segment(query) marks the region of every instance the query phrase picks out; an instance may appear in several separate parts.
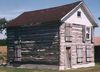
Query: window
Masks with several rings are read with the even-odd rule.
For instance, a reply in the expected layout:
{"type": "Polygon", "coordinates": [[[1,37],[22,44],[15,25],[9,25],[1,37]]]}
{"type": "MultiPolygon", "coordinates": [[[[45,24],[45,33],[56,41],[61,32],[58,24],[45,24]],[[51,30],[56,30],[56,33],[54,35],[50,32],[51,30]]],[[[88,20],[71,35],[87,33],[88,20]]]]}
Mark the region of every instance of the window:
{"type": "Polygon", "coordinates": [[[78,18],[79,17],[81,17],[81,12],[79,10],[77,13],[78,18]]]}
{"type": "Polygon", "coordinates": [[[90,36],[90,34],[91,30],[90,32],[90,27],[86,27],[86,39],[90,39],[91,34],[90,36]]]}
{"type": "Polygon", "coordinates": [[[82,63],[83,61],[83,50],[82,46],[77,46],[77,63],[82,63]]]}
{"type": "Polygon", "coordinates": [[[92,53],[91,46],[87,46],[86,49],[86,60],[87,62],[91,62],[92,58],[91,60],[92,56],[92,53]]]}
{"type": "Polygon", "coordinates": [[[65,41],[68,42],[72,42],[72,24],[66,23],[65,26],[65,41]]]}

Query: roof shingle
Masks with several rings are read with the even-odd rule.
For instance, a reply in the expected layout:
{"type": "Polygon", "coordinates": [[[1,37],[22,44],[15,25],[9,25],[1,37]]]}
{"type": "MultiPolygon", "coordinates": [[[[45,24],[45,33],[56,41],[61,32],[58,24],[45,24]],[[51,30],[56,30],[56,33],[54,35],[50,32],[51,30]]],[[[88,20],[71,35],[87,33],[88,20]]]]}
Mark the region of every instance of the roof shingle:
{"type": "Polygon", "coordinates": [[[80,1],[70,4],[65,5],[57,7],[50,8],[46,9],[39,10],[27,12],[25,12],[16,18],[12,21],[10,22],[6,25],[3,27],[13,27],[27,25],[39,23],[53,21],[59,20],[68,13],[80,3],[82,1],[80,1]]]}

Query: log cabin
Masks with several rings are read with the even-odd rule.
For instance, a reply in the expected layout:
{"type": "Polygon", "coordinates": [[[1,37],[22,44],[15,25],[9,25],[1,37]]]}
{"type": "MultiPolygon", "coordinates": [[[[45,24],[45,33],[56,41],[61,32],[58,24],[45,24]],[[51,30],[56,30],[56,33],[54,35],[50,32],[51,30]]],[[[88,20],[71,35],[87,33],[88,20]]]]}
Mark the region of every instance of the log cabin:
{"type": "Polygon", "coordinates": [[[74,68],[86,67],[95,66],[94,59],[94,39],[93,41],[94,33],[94,28],[97,27],[98,27],[98,25],[94,18],[87,7],[83,1],[79,1],[73,3],[61,6],[50,8],[33,11],[25,12],[10,22],[6,25],[3,27],[7,28],[7,36],[8,40],[7,45],[7,65],[10,66],[21,68],[26,68],[45,69],[49,69],[64,70],[74,68]]]}

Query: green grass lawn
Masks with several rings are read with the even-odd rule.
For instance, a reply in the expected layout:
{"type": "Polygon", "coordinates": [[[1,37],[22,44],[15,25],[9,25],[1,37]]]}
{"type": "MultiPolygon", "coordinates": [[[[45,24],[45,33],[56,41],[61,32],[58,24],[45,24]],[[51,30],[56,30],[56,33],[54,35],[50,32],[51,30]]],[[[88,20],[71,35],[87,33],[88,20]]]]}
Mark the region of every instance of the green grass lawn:
{"type": "Polygon", "coordinates": [[[51,70],[46,70],[32,69],[24,69],[14,68],[10,68],[2,66],[0,66],[0,72],[100,72],[100,63],[96,63],[96,66],[92,67],[84,68],[72,69],[63,71],[51,70]]]}

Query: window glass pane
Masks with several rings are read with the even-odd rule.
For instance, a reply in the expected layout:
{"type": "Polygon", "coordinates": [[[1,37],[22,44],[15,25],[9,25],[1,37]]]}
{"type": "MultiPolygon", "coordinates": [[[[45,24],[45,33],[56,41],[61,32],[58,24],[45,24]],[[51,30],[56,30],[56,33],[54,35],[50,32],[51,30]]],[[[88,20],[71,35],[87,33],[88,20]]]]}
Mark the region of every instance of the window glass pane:
{"type": "Polygon", "coordinates": [[[90,28],[87,28],[86,31],[88,33],[90,33],[90,28]]]}
{"type": "Polygon", "coordinates": [[[89,38],[89,34],[87,32],[86,37],[88,40],[89,38]]]}
{"type": "Polygon", "coordinates": [[[89,39],[90,37],[90,27],[87,27],[86,30],[86,38],[89,39]]]}

